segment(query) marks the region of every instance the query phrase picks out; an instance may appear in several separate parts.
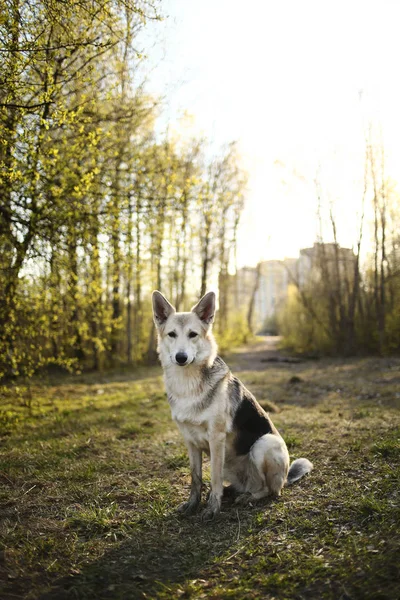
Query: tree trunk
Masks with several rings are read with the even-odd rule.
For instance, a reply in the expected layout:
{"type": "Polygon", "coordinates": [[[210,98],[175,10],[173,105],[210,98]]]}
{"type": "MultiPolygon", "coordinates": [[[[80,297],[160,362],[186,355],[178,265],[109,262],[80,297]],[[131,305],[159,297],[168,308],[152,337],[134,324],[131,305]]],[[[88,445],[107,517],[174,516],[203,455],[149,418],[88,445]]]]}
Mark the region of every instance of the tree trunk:
{"type": "Polygon", "coordinates": [[[247,322],[248,328],[251,333],[254,333],[253,328],[253,316],[255,305],[255,300],[257,292],[259,287],[261,272],[261,262],[259,262],[256,267],[255,280],[250,299],[247,315],[247,322]]]}
{"type": "Polygon", "coordinates": [[[90,271],[89,275],[90,285],[90,297],[89,301],[90,305],[89,311],[90,315],[91,341],[93,357],[93,369],[97,371],[101,368],[101,360],[99,346],[99,340],[101,333],[101,320],[104,315],[103,310],[102,288],[100,258],[99,237],[100,228],[99,217],[99,204],[96,200],[93,205],[93,213],[91,219],[91,224],[89,232],[90,240],[90,271]]]}
{"type": "Polygon", "coordinates": [[[132,219],[133,215],[132,200],[129,196],[128,203],[128,221],[127,244],[127,279],[126,294],[127,316],[126,341],[127,343],[127,364],[133,364],[132,343],[132,338],[133,334],[132,329],[132,304],[131,300],[132,262],[132,232],[133,224],[132,219]]]}
{"type": "Polygon", "coordinates": [[[70,299],[72,303],[71,318],[71,326],[74,339],[75,340],[73,352],[74,357],[81,361],[84,359],[84,354],[82,338],[79,325],[80,321],[79,293],[78,289],[79,275],[78,268],[77,245],[76,233],[73,230],[70,234],[70,238],[68,244],[69,265],[70,269],[69,274],[69,285],[70,299]]]}
{"type": "Polygon", "coordinates": [[[136,191],[136,237],[135,278],[135,291],[134,314],[134,320],[136,355],[138,359],[140,343],[142,339],[142,293],[141,272],[142,268],[141,261],[141,233],[140,229],[141,217],[141,208],[142,210],[139,188],[136,191]]]}
{"type": "Polygon", "coordinates": [[[116,361],[119,351],[120,334],[119,329],[121,313],[121,300],[120,295],[121,271],[120,228],[121,230],[120,215],[121,204],[120,199],[120,166],[122,159],[122,151],[121,148],[116,158],[113,192],[114,202],[113,200],[111,220],[112,224],[111,236],[112,258],[112,322],[110,352],[110,359],[113,364],[116,361]]]}
{"type": "Polygon", "coordinates": [[[202,252],[203,257],[202,262],[201,281],[200,298],[206,293],[207,289],[208,274],[210,259],[210,244],[211,218],[206,215],[205,227],[205,231],[204,242],[202,252]]]}

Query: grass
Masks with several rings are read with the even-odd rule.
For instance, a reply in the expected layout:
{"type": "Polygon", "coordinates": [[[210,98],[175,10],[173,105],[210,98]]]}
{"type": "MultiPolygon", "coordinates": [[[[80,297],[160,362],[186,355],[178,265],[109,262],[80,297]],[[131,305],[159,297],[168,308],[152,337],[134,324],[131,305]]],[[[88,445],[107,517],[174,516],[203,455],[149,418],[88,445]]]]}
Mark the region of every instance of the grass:
{"type": "Polygon", "coordinates": [[[255,350],[252,369],[248,354],[235,353],[228,360],[248,387],[274,408],[273,420],[288,442],[292,457],[308,456],[316,466],[311,475],[286,490],[280,499],[243,506],[226,502],[217,521],[203,525],[197,515],[186,519],[176,516],[175,507],[187,497],[190,479],[186,451],[170,416],[159,368],[97,376],[90,375],[32,384],[28,404],[22,395],[4,394],[0,411],[0,597],[34,599],[237,598],[298,599],[391,599],[399,597],[400,538],[399,481],[400,444],[399,383],[400,359],[319,360],[295,364],[261,363],[255,350]],[[294,374],[301,380],[289,383],[294,374]]]}

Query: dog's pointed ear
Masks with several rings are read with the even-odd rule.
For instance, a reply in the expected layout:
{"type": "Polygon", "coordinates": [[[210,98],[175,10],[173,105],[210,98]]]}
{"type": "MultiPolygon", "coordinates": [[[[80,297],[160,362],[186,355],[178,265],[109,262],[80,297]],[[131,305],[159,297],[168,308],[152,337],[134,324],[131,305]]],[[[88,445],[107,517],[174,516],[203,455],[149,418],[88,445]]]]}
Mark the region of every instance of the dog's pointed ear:
{"type": "Polygon", "coordinates": [[[153,291],[152,297],[153,311],[154,321],[157,327],[164,325],[170,315],[176,312],[175,309],[162,294],[158,291],[153,291]]]}
{"type": "Polygon", "coordinates": [[[199,317],[201,321],[207,325],[211,324],[214,320],[216,297],[214,292],[207,292],[201,299],[191,310],[199,317]]]}

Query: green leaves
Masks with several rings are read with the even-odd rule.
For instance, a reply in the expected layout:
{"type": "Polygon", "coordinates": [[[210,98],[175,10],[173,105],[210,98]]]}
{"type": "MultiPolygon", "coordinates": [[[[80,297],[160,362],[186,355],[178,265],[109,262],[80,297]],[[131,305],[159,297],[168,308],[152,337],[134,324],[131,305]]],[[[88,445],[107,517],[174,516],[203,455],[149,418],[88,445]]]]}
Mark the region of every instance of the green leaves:
{"type": "MultiPolygon", "coordinates": [[[[168,287],[181,305],[194,302],[200,288],[225,269],[233,250],[235,229],[241,209],[240,171],[233,145],[214,160],[204,141],[158,134],[156,102],[133,79],[135,61],[143,60],[135,50],[134,35],[145,21],[144,7],[135,3],[115,2],[63,3],[62,26],[59,20],[59,3],[52,0],[36,2],[28,0],[20,13],[13,4],[6,4],[6,18],[0,22],[0,33],[6,44],[0,58],[5,84],[0,93],[0,163],[1,169],[0,210],[0,373],[3,378],[28,377],[50,365],[69,369],[88,368],[145,360],[153,343],[149,297],[152,287],[168,287]],[[207,255],[207,271],[202,273],[203,256],[207,255]]],[[[150,5],[146,6],[152,17],[157,17],[150,5]]]]}

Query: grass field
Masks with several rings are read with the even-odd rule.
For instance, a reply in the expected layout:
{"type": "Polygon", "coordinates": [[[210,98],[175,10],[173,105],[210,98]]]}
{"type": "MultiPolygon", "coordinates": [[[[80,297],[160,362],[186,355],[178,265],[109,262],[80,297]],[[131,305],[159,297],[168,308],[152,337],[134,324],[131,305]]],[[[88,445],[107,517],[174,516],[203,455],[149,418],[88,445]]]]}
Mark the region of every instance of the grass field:
{"type": "Polygon", "coordinates": [[[395,599],[400,597],[400,512],[399,508],[400,416],[400,359],[367,359],[306,361],[296,364],[261,362],[269,356],[262,343],[228,356],[230,366],[270,411],[274,422],[286,440],[292,457],[306,456],[315,463],[312,474],[285,491],[280,499],[246,506],[224,503],[222,513],[214,522],[203,524],[198,516],[180,518],[173,509],[188,496],[189,470],[184,446],[171,420],[159,367],[104,375],[71,376],[33,385],[30,391],[3,397],[0,415],[0,502],[1,506],[0,591],[1,599],[33,598],[63,599],[204,598],[395,599]]]}

